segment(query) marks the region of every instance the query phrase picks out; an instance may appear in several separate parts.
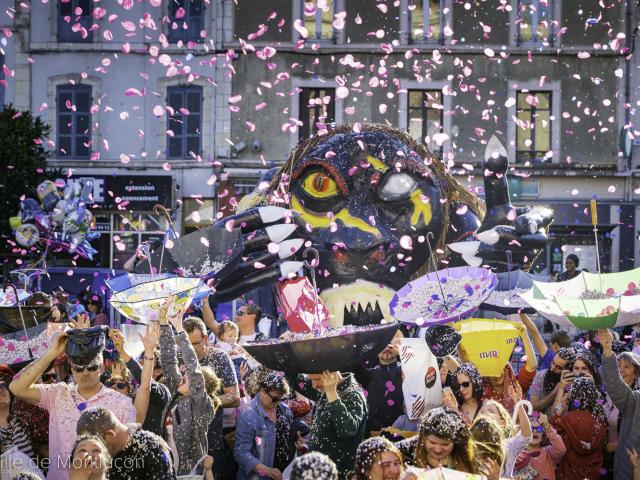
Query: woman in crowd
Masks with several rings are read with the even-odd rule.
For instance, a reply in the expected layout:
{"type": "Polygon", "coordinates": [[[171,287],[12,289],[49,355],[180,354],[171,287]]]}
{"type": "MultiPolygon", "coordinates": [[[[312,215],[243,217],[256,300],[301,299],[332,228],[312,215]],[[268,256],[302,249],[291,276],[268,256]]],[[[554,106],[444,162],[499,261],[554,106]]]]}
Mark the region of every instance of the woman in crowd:
{"type": "Polygon", "coordinates": [[[258,393],[252,400],[249,407],[240,414],[237,421],[234,454],[239,467],[236,479],[252,479],[256,474],[262,477],[275,478],[281,475],[290,462],[293,456],[290,440],[290,434],[293,417],[290,410],[283,402],[289,394],[289,386],[284,378],[279,373],[272,373],[260,380],[258,393]]]}
{"type": "Polygon", "coordinates": [[[595,384],[589,377],[579,377],[572,381],[569,392],[565,396],[565,387],[569,377],[563,375],[554,405],[555,414],[551,422],[561,436],[566,448],[566,453],[556,470],[557,478],[563,480],[599,479],[603,462],[603,450],[607,435],[607,422],[601,402],[601,396],[595,384]]]}
{"type": "Polygon", "coordinates": [[[13,397],[8,388],[8,383],[4,380],[0,380],[0,453],[4,453],[13,448],[15,448],[25,455],[31,458],[35,458],[35,451],[29,434],[29,428],[25,419],[13,415],[12,408],[12,403],[13,397]]]}
{"type": "Polygon", "coordinates": [[[574,278],[579,275],[581,271],[578,269],[579,265],[579,258],[574,254],[568,254],[565,260],[565,268],[567,269],[558,276],[558,282],[566,281],[574,278]]]}
{"type": "MultiPolygon", "coordinates": [[[[208,451],[207,430],[221,402],[215,394],[220,388],[220,381],[209,367],[200,367],[195,351],[184,330],[181,312],[169,320],[177,332],[175,337],[167,319],[167,310],[171,300],[164,304],[160,313],[160,340],[161,358],[164,374],[164,380],[172,395],[171,401],[165,411],[165,419],[170,413],[172,417],[173,440],[179,457],[174,461],[179,475],[189,474],[208,451]],[[178,366],[176,343],[181,352],[186,371],[182,376],[178,366]]],[[[163,435],[171,445],[166,428],[163,435]]]]}
{"type": "Polygon", "coordinates": [[[402,455],[398,448],[390,441],[383,437],[371,437],[360,444],[356,452],[354,471],[351,480],[400,480],[404,472],[403,459],[402,455]]]}
{"type": "Polygon", "coordinates": [[[617,448],[614,463],[614,478],[633,478],[635,468],[631,458],[638,458],[634,455],[630,456],[625,454],[635,452],[640,442],[640,392],[632,387],[637,380],[640,370],[640,365],[634,355],[630,353],[622,353],[617,359],[612,349],[613,338],[609,330],[601,330],[599,334],[603,348],[603,363],[604,377],[608,394],[619,412],[617,448]]]}
{"type": "Polygon", "coordinates": [[[564,456],[566,449],[562,438],[550,424],[546,415],[535,412],[530,419],[532,433],[532,437],[525,451],[520,454],[516,461],[516,471],[521,471],[528,467],[535,472],[534,480],[555,480],[555,470],[556,466],[564,456]]]}
{"type": "Polygon", "coordinates": [[[103,311],[102,299],[98,294],[94,292],[90,292],[87,296],[84,306],[87,312],[92,326],[109,325],[109,321],[107,315],[103,311]]]}
{"type": "Polygon", "coordinates": [[[106,476],[111,460],[107,448],[100,437],[89,435],[84,435],[77,438],[75,445],[72,451],[70,465],[69,480],[106,480],[106,476]]]}
{"type": "Polygon", "coordinates": [[[493,400],[489,400],[483,406],[482,413],[494,419],[498,425],[502,428],[505,440],[505,460],[502,468],[501,475],[507,477],[512,476],[516,460],[518,456],[527,446],[531,438],[532,434],[528,416],[522,403],[517,403],[517,426],[513,421],[511,417],[504,407],[499,403],[493,400]]]}
{"type": "Polygon", "coordinates": [[[482,378],[477,368],[472,363],[464,363],[455,371],[456,387],[454,391],[458,405],[458,411],[461,416],[467,425],[470,426],[478,414],[482,406],[483,388],[482,378]]]}
{"type": "MultiPolygon", "coordinates": [[[[490,480],[498,480],[505,459],[506,453],[504,444],[505,440],[502,428],[498,424],[493,418],[487,415],[479,415],[474,421],[470,429],[470,432],[476,446],[476,457],[479,462],[490,460],[497,466],[496,471],[492,472],[492,475],[487,475],[490,480]]],[[[485,465],[479,464],[478,467],[480,469],[485,465]]]]}
{"type": "Polygon", "coordinates": [[[577,351],[573,364],[569,367],[575,376],[576,377],[585,376],[591,379],[600,391],[604,388],[601,375],[597,366],[596,359],[592,353],[585,349],[577,351]]]}
{"type": "Polygon", "coordinates": [[[410,439],[401,441],[397,444],[407,463],[416,467],[428,469],[443,466],[471,473],[475,473],[474,457],[475,447],[468,428],[458,413],[454,410],[447,407],[438,407],[430,411],[423,419],[420,428],[419,435],[410,439]]]}

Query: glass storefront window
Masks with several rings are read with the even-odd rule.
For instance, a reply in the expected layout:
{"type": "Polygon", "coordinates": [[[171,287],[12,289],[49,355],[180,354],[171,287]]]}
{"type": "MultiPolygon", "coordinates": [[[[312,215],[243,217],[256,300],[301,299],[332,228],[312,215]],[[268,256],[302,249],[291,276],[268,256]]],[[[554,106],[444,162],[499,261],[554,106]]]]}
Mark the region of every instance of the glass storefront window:
{"type": "Polygon", "coordinates": [[[162,239],[166,230],[166,219],[155,215],[146,213],[140,214],[132,214],[128,212],[120,212],[96,215],[97,230],[101,231],[101,238],[93,242],[94,248],[98,249],[99,266],[105,268],[122,269],[124,264],[135,252],[138,245],[144,241],[162,239]]]}
{"type": "Polygon", "coordinates": [[[210,226],[213,224],[213,219],[215,215],[215,199],[199,199],[185,198],[183,201],[183,219],[184,233],[187,234],[192,232],[200,228],[210,226]]]}

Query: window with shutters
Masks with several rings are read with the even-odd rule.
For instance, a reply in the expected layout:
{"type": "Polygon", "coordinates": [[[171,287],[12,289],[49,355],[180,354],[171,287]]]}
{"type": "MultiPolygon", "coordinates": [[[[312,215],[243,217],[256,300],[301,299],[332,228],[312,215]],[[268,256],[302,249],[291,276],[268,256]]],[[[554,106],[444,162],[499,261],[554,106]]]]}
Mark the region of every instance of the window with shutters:
{"type": "Polygon", "coordinates": [[[181,159],[194,158],[201,153],[203,101],[203,88],[199,86],[171,86],[167,88],[167,104],[169,111],[167,130],[167,159],[181,159]]]}
{"type": "Polygon", "coordinates": [[[59,0],[58,5],[58,17],[57,34],[58,42],[91,43],[93,38],[91,27],[93,24],[92,18],[93,0],[59,0]]]}
{"type": "Polygon", "coordinates": [[[62,85],[57,87],[56,95],[57,115],[56,123],[57,135],[57,158],[89,159],[91,152],[91,113],[92,87],[88,85],[62,85]]]}
{"type": "Polygon", "coordinates": [[[304,139],[308,138],[327,126],[335,121],[335,88],[302,88],[299,97],[300,104],[299,109],[300,120],[302,124],[299,128],[299,138],[304,139]]]}
{"type": "Polygon", "coordinates": [[[193,42],[202,43],[204,39],[201,34],[204,29],[204,16],[205,6],[203,0],[170,0],[169,7],[169,43],[188,42],[193,42]]]}

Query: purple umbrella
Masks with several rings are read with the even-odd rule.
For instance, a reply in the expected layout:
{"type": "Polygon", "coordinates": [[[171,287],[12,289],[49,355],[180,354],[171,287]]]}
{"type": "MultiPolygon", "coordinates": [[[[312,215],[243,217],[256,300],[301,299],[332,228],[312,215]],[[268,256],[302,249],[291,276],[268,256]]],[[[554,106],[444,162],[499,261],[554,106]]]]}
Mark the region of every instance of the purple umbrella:
{"type": "Polygon", "coordinates": [[[429,273],[410,282],[398,291],[390,303],[390,308],[393,316],[401,322],[413,325],[424,326],[454,322],[471,316],[491,293],[498,283],[496,275],[489,270],[477,267],[455,267],[429,273]]]}

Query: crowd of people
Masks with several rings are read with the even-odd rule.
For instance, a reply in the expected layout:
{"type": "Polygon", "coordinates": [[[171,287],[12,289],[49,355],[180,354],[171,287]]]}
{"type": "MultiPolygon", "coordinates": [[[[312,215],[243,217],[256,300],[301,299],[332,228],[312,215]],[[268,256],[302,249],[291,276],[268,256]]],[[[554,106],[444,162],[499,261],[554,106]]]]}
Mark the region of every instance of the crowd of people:
{"type": "MultiPolygon", "coordinates": [[[[483,377],[462,348],[439,361],[443,403],[419,418],[411,418],[404,409],[400,347],[403,338],[419,334],[403,326],[376,360],[351,371],[292,376],[267,369],[250,357],[242,345],[274,335],[273,321],[263,316],[258,304],[244,304],[233,319],[218,323],[207,299],[198,316],[181,312],[169,314],[168,301],[159,313],[159,322],[148,325],[140,338],[144,352],[134,356],[125,334],[115,327],[109,330],[107,348],[87,362],[74,362],[66,353],[69,333],[56,335],[46,354],[17,373],[9,366],[0,366],[0,448],[13,480],[44,478],[55,480],[206,478],[210,479],[326,479],[391,480],[420,478],[420,471],[441,467],[485,475],[488,479],[553,480],[640,479],[640,389],[640,325],[622,331],[604,330],[585,332],[573,338],[563,330],[554,331],[547,344],[532,320],[522,313],[517,325],[525,357],[522,365],[507,364],[499,377],[483,377]]],[[[103,324],[102,306],[91,297],[85,312],[73,315],[69,306],[38,293],[35,300],[51,305],[53,320],[68,321],[74,330],[103,324]]]]}

